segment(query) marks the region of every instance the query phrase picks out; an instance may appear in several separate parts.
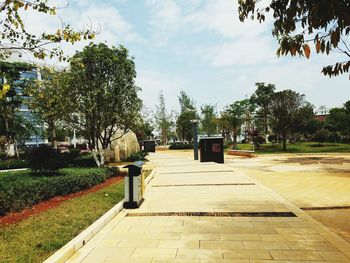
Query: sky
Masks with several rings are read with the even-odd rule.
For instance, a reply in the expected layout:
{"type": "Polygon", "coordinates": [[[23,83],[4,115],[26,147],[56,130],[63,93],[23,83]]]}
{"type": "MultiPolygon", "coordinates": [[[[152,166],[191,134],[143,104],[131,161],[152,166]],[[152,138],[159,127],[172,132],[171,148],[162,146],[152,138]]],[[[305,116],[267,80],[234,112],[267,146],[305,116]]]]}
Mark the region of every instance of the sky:
{"type": "MultiPolygon", "coordinates": [[[[83,29],[91,26],[100,32],[94,41],[116,46],[123,45],[128,48],[136,63],[137,76],[136,83],[142,89],[140,96],[148,108],[154,109],[160,90],[162,90],[169,110],[178,110],[178,95],[182,89],[195,100],[198,108],[204,104],[215,104],[219,112],[227,105],[250,96],[255,90],[255,82],[275,83],[277,90],[291,89],[304,94],[306,99],[317,107],[323,105],[330,107],[340,106],[350,98],[350,84],[349,75],[345,74],[331,79],[321,74],[322,66],[345,60],[338,53],[328,56],[312,53],[310,59],[295,57],[276,57],[277,43],[271,33],[273,20],[269,19],[264,24],[249,20],[244,23],[239,21],[237,9],[237,0],[146,0],[142,1],[128,0],[68,0],[70,1],[55,0],[50,2],[60,7],[59,12],[60,19],[46,15],[25,15],[25,20],[33,32],[55,32],[62,22],[72,25],[76,29],[83,29]]],[[[81,42],[74,45],[67,44],[62,46],[66,54],[70,55],[84,47],[88,42],[81,42]]]]}

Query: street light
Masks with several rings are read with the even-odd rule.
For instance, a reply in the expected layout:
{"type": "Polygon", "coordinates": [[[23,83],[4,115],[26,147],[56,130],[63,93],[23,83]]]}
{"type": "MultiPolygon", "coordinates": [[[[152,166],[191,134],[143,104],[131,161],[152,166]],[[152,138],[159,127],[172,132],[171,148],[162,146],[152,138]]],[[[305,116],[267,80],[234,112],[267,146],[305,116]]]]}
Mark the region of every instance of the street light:
{"type": "Polygon", "coordinates": [[[192,119],[191,121],[193,129],[193,133],[194,155],[194,160],[198,160],[198,121],[200,120],[196,119],[192,119]]]}

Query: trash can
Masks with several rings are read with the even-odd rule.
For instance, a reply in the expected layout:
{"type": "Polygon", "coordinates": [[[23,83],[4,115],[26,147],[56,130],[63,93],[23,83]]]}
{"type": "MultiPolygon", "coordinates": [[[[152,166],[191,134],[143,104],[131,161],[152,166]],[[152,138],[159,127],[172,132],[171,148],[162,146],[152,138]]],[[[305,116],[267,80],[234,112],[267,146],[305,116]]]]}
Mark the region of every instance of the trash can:
{"type": "Polygon", "coordinates": [[[155,152],[156,142],[153,140],[145,140],[143,143],[144,148],[144,152],[155,152]]]}
{"type": "Polygon", "coordinates": [[[124,168],[128,168],[128,174],[125,179],[125,201],[123,205],[124,208],[131,209],[139,208],[143,201],[144,187],[145,187],[144,182],[142,171],[142,167],[144,163],[140,161],[137,161],[132,164],[124,166],[124,168]]]}
{"type": "Polygon", "coordinates": [[[201,138],[199,143],[200,147],[200,162],[209,162],[224,163],[224,155],[223,138],[221,137],[209,137],[205,138],[201,138]]]}

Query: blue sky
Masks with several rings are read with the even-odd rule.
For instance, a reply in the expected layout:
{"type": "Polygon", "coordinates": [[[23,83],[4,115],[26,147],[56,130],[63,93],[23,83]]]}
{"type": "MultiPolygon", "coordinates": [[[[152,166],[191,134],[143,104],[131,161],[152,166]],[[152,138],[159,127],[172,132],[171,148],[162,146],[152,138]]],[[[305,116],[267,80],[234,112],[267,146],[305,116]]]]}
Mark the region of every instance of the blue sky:
{"type": "MultiPolygon", "coordinates": [[[[331,64],[342,59],[339,55],[322,56],[312,53],[311,59],[283,57],[278,59],[276,55],[276,43],[271,34],[271,21],[261,24],[255,21],[239,22],[237,11],[237,0],[147,0],[143,1],[127,0],[111,0],[107,1],[87,0],[69,0],[69,7],[59,10],[64,22],[72,24],[76,28],[81,28],[91,20],[93,27],[101,29],[95,41],[115,45],[124,44],[135,58],[138,76],[137,83],[142,89],[140,95],[148,108],[154,108],[160,90],[163,90],[169,110],[178,108],[177,97],[180,90],[184,90],[193,97],[199,107],[205,103],[216,104],[219,111],[226,105],[251,95],[255,89],[255,82],[275,83],[277,90],[292,89],[306,95],[307,100],[316,106],[325,105],[329,107],[339,106],[350,99],[349,76],[345,75],[330,79],[321,74],[322,65],[331,64]]],[[[46,31],[56,28],[59,23],[56,19],[40,16],[29,21],[34,31],[43,31],[43,21],[46,31]]],[[[73,46],[65,44],[64,48],[67,54],[72,54],[88,43],[80,43],[73,46]]],[[[55,1],[62,5],[62,1],[55,1]]]]}

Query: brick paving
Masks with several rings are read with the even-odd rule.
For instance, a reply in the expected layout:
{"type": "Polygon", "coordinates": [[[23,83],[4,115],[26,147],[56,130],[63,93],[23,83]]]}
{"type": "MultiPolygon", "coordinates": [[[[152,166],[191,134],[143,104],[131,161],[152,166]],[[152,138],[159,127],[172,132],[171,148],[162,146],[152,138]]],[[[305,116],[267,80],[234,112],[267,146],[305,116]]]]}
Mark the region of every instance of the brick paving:
{"type": "Polygon", "coordinates": [[[247,263],[310,262],[350,262],[350,245],[279,195],[255,181],[244,173],[235,171],[233,167],[225,164],[199,163],[185,157],[156,153],[150,158],[157,167],[158,172],[146,191],[145,201],[139,209],[122,211],[68,261],[69,263],[110,262],[153,262],[243,262],[247,263]],[[261,213],[284,213],[297,215],[280,217],[262,217],[261,213]],[[254,217],[240,215],[257,213],[261,215],[254,217]]]}

